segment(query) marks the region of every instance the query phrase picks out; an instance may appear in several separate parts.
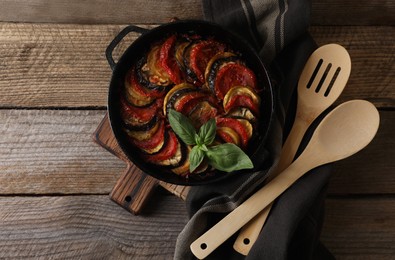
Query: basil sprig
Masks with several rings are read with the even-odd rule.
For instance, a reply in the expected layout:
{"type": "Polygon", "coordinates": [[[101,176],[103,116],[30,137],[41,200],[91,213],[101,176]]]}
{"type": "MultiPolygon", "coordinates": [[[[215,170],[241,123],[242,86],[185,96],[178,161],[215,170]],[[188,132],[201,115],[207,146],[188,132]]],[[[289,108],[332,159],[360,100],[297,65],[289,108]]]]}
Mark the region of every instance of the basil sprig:
{"type": "Polygon", "coordinates": [[[214,146],[210,146],[214,141],[216,134],[216,124],[215,119],[211,119],[200,127],[198,134],[189,119],[182,114],[170,108],[168,115],[169,123],[173,130],[183,142],[189,145],[194,145],[189,155],[190,167],[190,172],[193,172],[202,162],[206,158],[209,164],[220,171],[230,172],[243,169],[249,169],[253,168],[253,164],[249,157],[237,146],[235,144],[227,143],[214,146]]]}

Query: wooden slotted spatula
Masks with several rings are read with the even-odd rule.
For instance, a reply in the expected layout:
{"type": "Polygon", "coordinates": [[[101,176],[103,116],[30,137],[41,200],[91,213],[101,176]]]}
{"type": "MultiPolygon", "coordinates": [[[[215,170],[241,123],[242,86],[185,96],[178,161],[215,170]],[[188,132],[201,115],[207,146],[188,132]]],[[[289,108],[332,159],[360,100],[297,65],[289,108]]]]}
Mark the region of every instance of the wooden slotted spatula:
{"type": "MultiPolygon", "coordinates": [[[[267,181],[271,180],[291,164],[302,139],[307,129],[315,119],[331,105],[335,102],[342,92],[348,80],[351,69],[351,59],[346,49],[340,45],[336,44],[329,44],[321,47],[313,52],[306,63],[299,79],[297,91],[298,91],[297,109],[293,126],[283,146],[278,165],[274,172],[269,176],[267,181]]],[[[233,246],[236,251],[246,256],[255,242],[266,220],[271,208],[271,204],[242,228],[233,246]]]]}
{"type": "Polygon", "coordinates": [[[346,158],[359,151],[369,144],[375,135],[379,125],[379,114],[374,105],[367,101],[359,100],[354,100],[342,104],[337,107],[324,118],[316,129],[310,141],[305,149],[302,153],[289,167],[240,205],[214,226],[191,244],[190,248],[193,254],[200,259],[204,259],[208,255],[272,202],[302,176],[310,170],[318,166],[346,158]]]}

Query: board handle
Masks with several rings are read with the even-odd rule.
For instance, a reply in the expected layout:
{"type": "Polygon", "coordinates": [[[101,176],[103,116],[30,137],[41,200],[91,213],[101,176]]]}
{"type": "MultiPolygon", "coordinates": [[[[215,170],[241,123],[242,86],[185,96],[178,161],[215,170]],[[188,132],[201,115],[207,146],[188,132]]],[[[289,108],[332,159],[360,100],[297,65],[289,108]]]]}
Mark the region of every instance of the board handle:
{"type": "Polygon", "coordinates": [[[110,198],[119,205],[132,213],[136,215],[140,213],[146,203],[153,192],[157,186],[159,182],[154,178],[145,174],[133,164],[128,164],[127,168],[118,180],[116,184],[110,194],[110,198]]]}

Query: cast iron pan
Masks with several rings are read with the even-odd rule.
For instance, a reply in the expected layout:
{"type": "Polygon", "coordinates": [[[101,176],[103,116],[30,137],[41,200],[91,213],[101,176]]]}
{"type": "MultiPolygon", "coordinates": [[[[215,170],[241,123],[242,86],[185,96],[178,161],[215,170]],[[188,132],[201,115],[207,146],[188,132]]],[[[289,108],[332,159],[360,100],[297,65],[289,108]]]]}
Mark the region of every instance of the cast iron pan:
{"type": "Polygon", "coordinates": [[[175,33],[184,34],[194,33],[206,37],[211,37],[227,44],[233,49],[238,51],[246,62],[248,67],[254,71],[257,77],[258,84],[264,90],[260,93],[262,101],[260,119],[258,127],[258,136],[253,143],[247,152],[252,160],[257,171],[264,159],[265,143],[274,108],[273,92],[268,74],[258,55],[247,42],[220,26],[209,22],[194,20],[183,20],[164,24],[151,30],[149,30],[132,25],[125,28],[115,37],[106,50],[106,57],[113,72],[109,87],[108,106],[109,117],[112,129],[118,143],[122,150],[132,162],[144,172],[162,181],[179,185],[199,185],[206,184],[221,180],[235,174],[244,174],[239,171],[230,173],[217,172],[205,178],[190,178],[186,179],[175,174],[163,170],[163,168],[146,163],[139,157],[137,149],[130,145],[122,128],[122,121],[120,115],[119,93],[123,87],[125,76],[130,68],[136,63],[138,59],[148,52],[152,44],[156,43],[175,33]],[[127,49],[116,64],[112,55],[114,49],[125,36],[131,32],[142,34],[127,49]]]}

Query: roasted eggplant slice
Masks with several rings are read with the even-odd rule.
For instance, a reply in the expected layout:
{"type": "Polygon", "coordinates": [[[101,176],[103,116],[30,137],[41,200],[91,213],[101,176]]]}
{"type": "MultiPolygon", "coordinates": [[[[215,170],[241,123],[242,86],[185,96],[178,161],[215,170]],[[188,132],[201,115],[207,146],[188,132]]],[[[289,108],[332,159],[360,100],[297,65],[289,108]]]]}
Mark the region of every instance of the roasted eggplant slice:
{"type": "Polygon", "coordinates": [[[190,163],[189,156],[191,149],[189,146],[184,145],[184,149],[182,155],[183,156],[181,160],[178,165],[173,168],[171,168],[171,171],[178,175],[186,177],[190,172],[189,171],[190,163]]]}
{"type": "Polygon", "coordinates": [[[141,141],[150,139],[156,132],[158,129],[160,124],[160,120],[158,120],[158,116],[156,114],[149,122],[143,125],[135,126],[124,124],[124,129],[127,134],[131,137],[137,140],[141,141]]]}
{"type": "Polygon", "coordinates": [[[182,83],[173,87],[166,95],[164,99],[163,106],[163,112],[165,116],[166,114],[168,109],[173,107],[174,102],[176,101],[175,98],[176,98],[184,93],[191,92],[195,91],[196,89],[194,86],[188,83],[182,83]],[[174,99],[173,97],[174,95],[174,99]]]}
{"type": "Polygon", "coordinates": [[[231,55],[227,56],[229,54],[226,54],[227,57],[218,57],[214,60],[212,62],[209,69],[208,69],[205,77],[206,83],[207,88],[209,88],[215,95],[215,83],[218,71],[225,66],[231,64],[244,64],[244,62],[239,58],[241,57],[231,55]]]}
{"type": "Polygon", "coordinates": [[[176,164],[180,161],[182,156],[181,149],[181,145],[173,131],[169,130],[168,129],[169,138],[165,145],[161,148],[159,152],[151,155],[146,155],[144,156],[147,161],[154,164],[159,165],[167,166],[176,164]]]}
{"type": "Polygon", "coordinates": [[[144,140],[130,139],[131,143],[143,151],[149,154],[153,154],[158,152],[163,146],[166,142],[168,138],[168,136],[167,131],[165,135],[165,124],[163,120],[160,121],[158,129],[148,140],[144,140]]]}
{"type": "Polygon", "coordinates": [[[248,108],[244,107],[236,107],[232,109],[227,113],[227,117],[239,119],[245,119],[253,123],[255,123],[257,119],[256,117],[248,108]]]}
{"type": "Polygon", "coordinates": [[[201,86],[202,85],[201,81],[200,83],[197,76],[191,68],[190,65],[190,54],[193,47],[196,44],[201,41],[194,41],[185,46],[182,56],[183,58],[183,65],[184,71],[187,77],[187,81],[192,83],[195,85],[201,86]]]}
{"type": "Polygon", "coordinates": [[[133,127],[138,127],[146,124],[150,121],[156,116],[158,111],[160,111],[161,100],[159,99],[155,101],[151,104],[148,106],[142,107],[138,107],[134,106],[127,102],[125,98],[121,96],[120,101],[120,105],[121,117],[125,123],[127,125],[133,127]]]}
{"type": "Polygon", "coordinates": [[[154,46],[150,51],[147,56],[145,56],[137,62],[137,67],[136,65],[138,79],[141,84],[145,87],[149,89],[154,89],[160,91],[164,90],[164,89],[172,84],[170,77],[166,71],[160,65],[159,59],[160,57],[160,46],[154,46]]]}
{"type": "Polygon", "coordinates": [[[136,80],[135,75],[135,71],[133,68],[127,75],[124,82],[124,90],[125,96],[129,103],[131,103],[133,106],[142,107],[149,105],[155,100],[154,96],[145,95],[141,90],[141,85],[136,80]]]}
{"type": "Polygon", "coordinates": [[[226,58],[233,57],[237,60],[236,58],[236,54],[235,54],[231,52],[219,52],[211,58],[206,67],[204,75],[206,85],[208,85],[208,80],[210,72],[214,63],[217,64],[216,66],[217,68],[218,66],[218,63],[216,63],[217,60],[221,60],[220,61],[226,58]]]}

